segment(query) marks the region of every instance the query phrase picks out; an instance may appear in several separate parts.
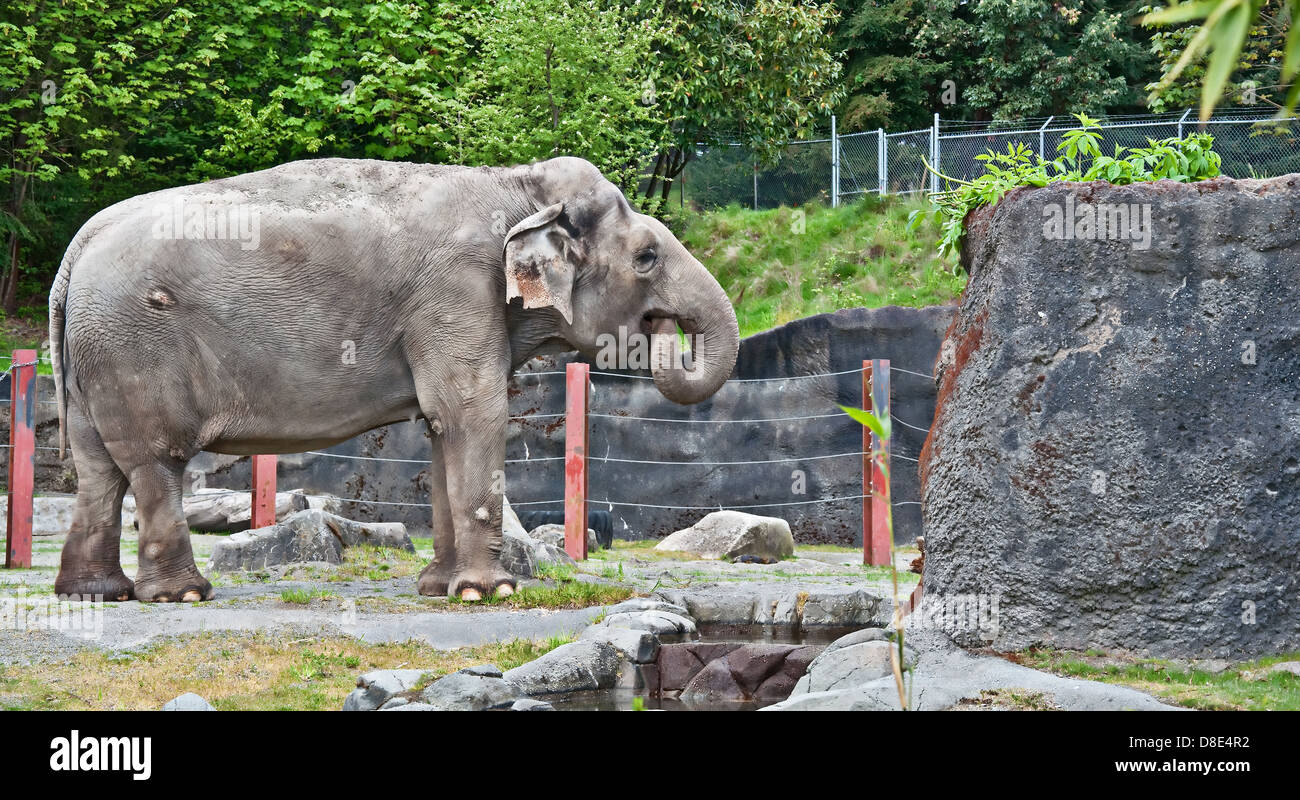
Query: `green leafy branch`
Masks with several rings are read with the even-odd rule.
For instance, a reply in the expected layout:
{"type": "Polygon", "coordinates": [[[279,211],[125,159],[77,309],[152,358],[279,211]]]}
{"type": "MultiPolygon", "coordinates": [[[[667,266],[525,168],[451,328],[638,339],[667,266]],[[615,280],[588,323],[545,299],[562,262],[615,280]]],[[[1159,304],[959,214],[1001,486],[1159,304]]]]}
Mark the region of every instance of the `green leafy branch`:
{"type": "Polygon", "coordinates": [[[1041,187],[1064,181],[1104,181],[1118,185],[1167,179],[1183,182],[1193,182],[1216,177],[1220,174],[1221,157],[1211,149],[1213,137],[1206,133],[1193,133],[1183,138],[1147,139],[1148,147],[1130,148],[1116,145],[1111,156],[1101,151],[1102,136],[1099,123],[1085,114],[1077,114],[1080,128],[1066,132],[1057,148],[1058,158],[1048,161],[1023,143],[1010,143],[1004,153],[988,150],[975,158],[984,165],[985,173],[970,182],[944,175],[923,159],[927,170],[939,176],[948,188],[930,195],[931,208],[913,211],[908,222],[910,230],[915,231],[926,218],[933,218],[940,226],[942,234],[938,249],[941,257],[956,259],[965,235],[965,221],[968,214],[977,208],[995,203],[1011,190],[1024,186],[1041,187]]]}

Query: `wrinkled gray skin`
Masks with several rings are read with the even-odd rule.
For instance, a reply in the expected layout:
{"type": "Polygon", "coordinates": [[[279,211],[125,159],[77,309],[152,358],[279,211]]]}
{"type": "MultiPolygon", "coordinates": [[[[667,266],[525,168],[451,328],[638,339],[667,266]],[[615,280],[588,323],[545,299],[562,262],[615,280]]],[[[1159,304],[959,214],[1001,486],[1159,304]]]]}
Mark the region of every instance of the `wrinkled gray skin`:
{"type": "Polygon", "coordinates": [[[536,353],[575,348],[592,358],[602,333],[683,331],[694,336],[693,364],[672,359],[677,336],[654,335],[653,372],[661,393],[679,403],[699,402],[717,390],[733,369],[739,339],[735,314],[721,287],[660,222],[633,211],[619,190],[582,159],[561,158],[515,168],[468,168],[340,159],[307,160],[256,173],[136,197],[99,212],[78,233],[66,254],[50,296],[50,333],[60,409],[79,475],[78,500],[55,591],[156,602],[210,599],[213,590],[194,563],[181,503],[183,469],[200,449],[229,454],[285,453],[323,448],[384,424],[424,416],[433,434],[431,481],[436,557],[418,577],[421,594],[474,597],[515,588],[500,564],[502,499],[493,473],[504,468],[508,375],[536,353]],[[234,203],[257,216],[260,240],[253,250],[237,239],[170,238],[158,222],[177,203],[227,211],[234,203]],[[135,496],[141,530],[136,581],[126,578],[119,561],[120,505],[129,484],[135,496]]]}

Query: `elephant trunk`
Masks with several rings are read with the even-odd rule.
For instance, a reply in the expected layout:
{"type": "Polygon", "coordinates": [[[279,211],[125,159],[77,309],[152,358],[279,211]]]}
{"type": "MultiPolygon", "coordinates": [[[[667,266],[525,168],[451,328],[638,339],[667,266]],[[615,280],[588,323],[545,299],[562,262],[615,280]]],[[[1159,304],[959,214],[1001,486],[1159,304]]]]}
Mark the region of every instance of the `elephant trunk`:
{"type": "Polygon", "coordinates": [[[667,399],[683,405],[697,403],[713,395],[730,376],[734,368],[739,344],[738,325],[734,310],[726,294],[701,265],[696,267],[705,275],[705,287],[698,287],[688,306],[677,308],[674,317],[658,317],[651,320],[652,342],[651,369],[656,387],[667,399]]]}

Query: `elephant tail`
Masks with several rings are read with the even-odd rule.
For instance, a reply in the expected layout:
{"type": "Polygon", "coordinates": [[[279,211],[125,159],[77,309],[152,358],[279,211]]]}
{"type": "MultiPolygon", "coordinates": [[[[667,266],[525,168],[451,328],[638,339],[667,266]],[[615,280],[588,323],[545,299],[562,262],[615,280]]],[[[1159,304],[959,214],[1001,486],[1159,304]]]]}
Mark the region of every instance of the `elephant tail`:
{"type": "Polygon", "coordinates": [[[71,270],[81,251],[83,239],[79,234],[74,240],[65,254],[53,284],[49,298],[49,330],[51,363],[54,381],[59,428],[59,441],[58,450],[60,461],[65,458],[67,443],[67,432],[66,383],[63,366],[63,347],[65,310],[71,270]]]}

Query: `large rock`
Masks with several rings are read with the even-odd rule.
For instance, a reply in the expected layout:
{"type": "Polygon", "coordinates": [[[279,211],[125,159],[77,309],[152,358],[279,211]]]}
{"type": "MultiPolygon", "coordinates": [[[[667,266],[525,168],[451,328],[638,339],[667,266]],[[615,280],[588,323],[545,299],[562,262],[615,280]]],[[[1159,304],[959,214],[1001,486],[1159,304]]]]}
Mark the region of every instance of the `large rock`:
{"type": "MultiPolygon", "coordinates": [[[[916,710],[947,710],[958,706],[964,700],[979,700],[985,692],[994,691],[1039,695],[1047,702],[1064,710],[1170,710],[1175,709],[1144,693],[1127,687],[1058,676],[1024,667],[993,656],[973,656],[957,648],[941,648],[921,654],[910,679],[911,709],[916,710]]],[[[797,694],[763,710],[897,710],[900,706],[895,679],[891,673],[848,688],[797,694]]],[[[850,650],[865,646],[858,644],[843,650],[850,650]]]]}
{"type": "Polygon", "coordinates": [[[721,623],[808,626],[829,625],[886,626],[892,619],[893,611],[892,600],[883,592],[852,586],[739,586],[723,584],[695,589],[658,589],[656,596],[667,602],[687,609],[691,617],[698,623],[721,623]]]}
{"type": "Polygon", "coordinates": [[[936,424],[922,463],[926,525],[926,597],[972,595],[999,601],[996,627],[962,633],[965,642],[1012,650],[1038,644],[1066,648],[1121,648],[1164,656],[1244,656],[1300,649],[1300,607],[1294,569],[1300,558],[1300,394],[1300,174],[1262,181],[1222,179],[1195,184],[1063,184],[1011,193],[996,206],[971,216],[963,261],[972,276],[942,350],[936,424]],[[1053,239],[1051,220],[1088,205],[1150,213],[1149,237],[1053,239]]]}
{"type": "Polygon", "coordinates": [[[655,546],[657,550],[691,553],[706,559],[732,559],[751,555],[763,561],[774,562],[793,556],[794,544],[789,524],[783,519],[726,510],[711,513],[690,527],[671,534],[655,546]]]}
{"type": "Polygon", "coordinates": [[[500,558],[502,566],[513,575],[521,577],[532,577],[536,575],[540,566],[548,564],[562,564],[573,565],[577,563],[562,549],[532,538],[526,534],[520,534],[510,530],[503,530],[503,547],[500,558]]]}
{"type": "Polygon", "coordinates": [[[162,709],[164,711],[215,711],[216,709],[205,699],[199,695],[191,692],[187,692],[167,702],[162,709]]]}
{"type": "MultiPolygon", "coordinates": [[[[855,496],[861,493],[861,475],[852,457],[721,467],[596,461],[599,455],[651,461],[771,460],[859,452],[862,427],[838,411],[837,404],[861,404],[861,365],[864,358],[889,358],[896,369],[892,389],[893,409],[898,418],[922,429],[895,427],[896,452],[915,458],[933,414],[935,390],[930,374],[952,307],[848,309],[798,320],[742,340],[734,376],[744,380],[832,374],[825,377],[729,384],[708,401],[680,407],[660,395],[652,381],[593,376],[593,407],[619,415],[699,420],[827,416],[759,424],[677,424],[602,419],[590,477],[592,507],[612,514],[612,534],[623,539],[660,538],[695,522],[698,511],[654,507],[660,505],[716,507],[855,496]],[[807,495],[791,494],[793,469],[805,474],[807,495]],[[593,501],[605,498],[632,505],[607,506],[593,501]]],[[[403,521],[414,534],[427,535],[430,524],[427,460],[431,457],[428,426],[421,419],[380,428],[328,449],[343,458],[308,453],[281,455],[277,467],[281,483],[339,496],[345,504],[338,513],[353,519],[403,521]],[[406,506],[370,504],[366,500],[411,504],[406,506]]],[[[521,418],[509,424],[507,458],[531,460],[505,466],[512,500],[546,505],[519,506],[517,510],[562,510],[562,462],[541,459],[564,455],[562,420],[547,415],[564,413],[563,375],[528,375],[526,371],[563,372],[572,354],[534,359],[509,385],[510,414],[521,418]]],[[[800,542],[861,543],[860,505],[847,501],[791,506],[781,510],[800,542]]],[[[897,540],[910,541],[920,530],[919,495],[916,470],[900,459],[891,474],[897,540]]],[[[206,485],[246,490],[251,480],[248,458],[202,453],[189,463],[190,472],[203,475],[206,485]]]]}
{"type": "MultiPolygon", "coordinates": [[[[220,489],[204,488],[184,498],[182,502],[187,524],[191,529],[201,531],[225,531],[236,532],[249,529],[251,520],[251,493],[220,489]]],[[[275,496],[275,518],[278,523],[300,510],[315,509],[336,513],[341,509],[341,502],[336,498],[328,496],[310,496],[299,490],[287,492],[277,492],[275,496]]]]}
{"type": "Polygon", "coordinates": [[[520,690],[520,694],[534,695],[613,688],[619,677],[622,654],[614,647],[602,641],[582,640],[560,646],[537,659],[505,672],[504,679],[520,690]]]}
{"type": "MultiPolygon", "coordinates": [[[[34,497],[33,504],[32,535],[38,537],[68,534],[76,504],[76,497],[34,497]]],[[[8,495],[0,495],[0,530],[4,530],[7,523],[8,495]]],[[[133,516],[123,511],[124,524],[130,524],[133,516]]]]}
{"type": "Polygon", "coordinates": [[[600,624],[587,626],[581,635],[581,640],[592,640],[602,642],[616,648],[625,660],[635,664],[655,663],[660,647],[659,637],[652,631],[640,629],[613,627],[600,624]]]}
{"type": "MultiPolygon", "coordinates": [[[[530,537],[561,550],[565,549],[565,529],[563,524],[544,524],[528,532],[530,537]]],[[[601,548],[596,531],[589,528],[587,532],[587,549],[590,554],[601,548]]]]}
{"type": "Polygon", "coordinates": [[[413,553],[415,548],[401,523],[360,523],[318,510],[299,511],[276,525],[236,533],[214,545],[209,566],[216,571],[252,570],[285,563],[319,561],[337,564],[342,562],[344,548],[363,544],[401,549],[413,553]]]}
{"type": "MultiPolygon", "coordinates": [[[[680,700],[696,704],[730,702],[774,702],[786,699],[820,648],[794,645],[753,643],[740,645],[721,656],[708,660],[681,690],[680,700]]],[[[664,673],[660,667],[661,682],[664,673]]]]}
{"type": "Polygon", "coordinates": [[[449,711],[475,711],[510,707],[521,693],[515,686],[500,677],[493,677],[462,671],[442,678],[429,685],[421,694],[421,699],[434,710],[449,711]]]}
{"type": "Polygon", "coordinates": [[[386,706],[398,694],[415,688],[424,672],[413,670],[376,670],[361,675],[357,681],[357,687],[344,700],[343,711],[372,711],[386,706]]]}
{"type": "MultiPolygon", "coordinates": [[[[885,676],[892,675],[892,652],[897,646],[890,642],[876,640],[829,647],[812,661],[794,689],[793,694],[828,691],[851,688],[885,676]]],[[[915,664],[915,655],[905,648],[904,669],[909,669],[915,664]]]]}

